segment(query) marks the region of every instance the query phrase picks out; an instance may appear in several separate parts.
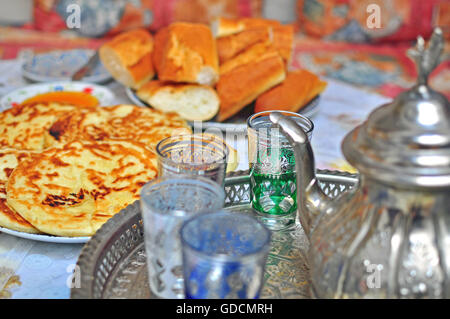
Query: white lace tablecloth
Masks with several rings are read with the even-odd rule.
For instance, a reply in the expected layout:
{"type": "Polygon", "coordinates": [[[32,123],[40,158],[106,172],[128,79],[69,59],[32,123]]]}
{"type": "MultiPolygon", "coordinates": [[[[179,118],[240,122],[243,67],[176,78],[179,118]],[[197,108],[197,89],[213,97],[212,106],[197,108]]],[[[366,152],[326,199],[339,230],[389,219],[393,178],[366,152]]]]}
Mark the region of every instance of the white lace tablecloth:
{"type": "MultiPolygon", "coordinates": [[[[0,233],[0,298],[69,298],[72,271],[82,248],[83,244],[61,244],[40,242],[14,237],[4,233],[0,233]]],[[[358,124],[362,122],[373,109],[381,104],[390,101],[386,98],[345,84],[329,80],[329,85],[321,97],[318,111],[312,118],[315,125],[312,141],[318,168],[324,168],[346,170],[353,169],[345,162],[340,149],[342,140],[347,133],[358,124]]],[[[5,60],[0,62],[0,96],[5,94],[15,89],[30,84],[21,77],[21,66],[19,60],[5,60]]],[[[244,170],[248,168],[247,157],[247,143],[245,137],[228,142],[238,150],[240,161],[237,170],[244,170]]],[[[130,103],[126,95],[124,87],[114,81],[106,84],[116,95],[116,104],[123,103],[130,103]]]]}

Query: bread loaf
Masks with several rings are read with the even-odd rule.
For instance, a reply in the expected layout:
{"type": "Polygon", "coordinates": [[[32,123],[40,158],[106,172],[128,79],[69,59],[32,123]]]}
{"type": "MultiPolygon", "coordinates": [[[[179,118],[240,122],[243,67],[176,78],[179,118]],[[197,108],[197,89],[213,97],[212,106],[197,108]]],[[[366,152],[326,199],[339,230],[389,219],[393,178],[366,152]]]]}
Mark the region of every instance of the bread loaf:
{"type": "Polygon", "coordinates": [[[153,61],[158,74],[159,80],[163,81],[195,83],[205,85],[213,85],[217,82],[219,74],[218,65],[218,58],[216,44],[208,25],[178,22],[160,30],[155,36],[155,50],[153,56],[153,61]]]}
{"type": "Polygon", "coordinates": [[[219,63],[222,64],[227,61],[236,56],[245,50],[254,45],[258,43],[267,42],[271,41],[270,27],[258,27],[256,28],[248,29],[236,34],[231,35],[222,37],[217,39],[217,47],[219,59],[219,63]]]}
{"type": "Polygon", "coordinates": [[[256,99],[261,94],[276,85],[282,82],[285,78],[285,65],[280,55],[275,50],[272,53],[261,59],[237,66],[230,71],[221,75],[216,87],[220,100],[220,108],[218,117],[218,121],[224,121],[240,111],[244,107],[256,99]]]}
{"type": "Polygon", "coordinates": [[[154,77],[155,74],[152,61],[153,41],[152,35],[144,29],[137,29],[120,34],[110,41],[101,46],[99,50],[99,56],[104,66],[109,72],[115,80],[128,87],[136,89],[154,77]]]}
{"type": "Polygon", "coordinates": [[[285,81],[262,94],[256,99],[254,111],[255,113],[263,111],[274,110],[281,110],[297,112],[303,107],[312,99],[322,92],[328,83],[322,81],[314,74],[306,70],[298,70],[296,71],[288,72],[285,81]]]}
{"type": "Polygon", "coordinates": [[[265,58],[272,55],[277,52],[273,47],[272,43],[269,41],[257,43],[247,49],[232,59],[229,60],[220,66],[220,73],[221,75],[226,73],[241,65],[247,64],[253,61],[257,61],[265,58]]]}
{"type": "Polygon", "coordinates": [[[137,91],[139,98],[147,103],[155,109],[165,112],[177,112],[183,119],[190,121],[204,121],[209,120],[215,116],[219,109],[219,99],[215,90],[209,86],[194,84],[172,83],[165,83],[158,80],[148,82],[137,91]]]}
{"type": "Polygon", "coordinates": [[[249,47],[257,43],[270,41],[286,62],[289,63],[291,58],[293,47],[295,30],[293,25],[281,25],[278,21],[258,19],[244,19],[232,20],[223,18],[215,21],[220,31],[214,31],[222,34],[217,39],[217,45],[219,57],[219,61],[221,64],[234,57],[249,47]]]}
{"type": "Polygon", "coordinates": [[[293,25],[281,25],[279,26],[275,26],[271,27],[272,35],[272,40],[274,48],[278,51],[284,60],[287,64],[290,62],[292,54],[294,43],[294,37],[295,31],[293,25]]]}

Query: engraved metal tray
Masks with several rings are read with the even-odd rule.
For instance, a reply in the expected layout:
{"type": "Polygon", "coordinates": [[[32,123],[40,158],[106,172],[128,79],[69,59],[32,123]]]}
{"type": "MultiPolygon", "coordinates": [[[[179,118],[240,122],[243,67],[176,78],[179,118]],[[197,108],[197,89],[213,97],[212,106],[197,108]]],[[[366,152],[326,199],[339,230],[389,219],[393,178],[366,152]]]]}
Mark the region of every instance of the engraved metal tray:
{"type": "MultiPolygon", "coordinates": [[[[120,212],[103,225],[83,248],[77,263],[79,285],[75,285],[71,290],[71,298],[127,298],[131,299],[150,298],[154,297],[149,290],[143,234],[143,223],[141,218],[139,200],[120,212]]],[[[272,238],[271,249],[267,261],[261,298],[310,298],[308,267],[306,261],[306,252],[308,248],[308,240],[298,224],[290,230],[274,232],[272,238]]],[[[239,171],[228,174],[225,183],[225,190],[226,194],[225,207],[228,210],[251,213],[249,188],[250,179],[248,171],[239,171]]],[[[321,187],[328,196],[335,197],[341,193],[355,186],[358,181],[357,175],[336,171],[318,170],[317,174],[321,187]]]]}

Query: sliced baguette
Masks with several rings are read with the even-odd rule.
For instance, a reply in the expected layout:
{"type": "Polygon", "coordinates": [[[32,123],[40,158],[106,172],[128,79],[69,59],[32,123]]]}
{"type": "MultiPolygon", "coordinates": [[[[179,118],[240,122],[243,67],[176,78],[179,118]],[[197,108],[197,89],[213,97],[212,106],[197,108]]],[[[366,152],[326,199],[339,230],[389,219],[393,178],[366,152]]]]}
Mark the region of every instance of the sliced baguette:
{"type": "Polygon", "coordinates": [[[248,48],[243,52],[232,59],[227,61],[221,65],[219,69],[221,75],[227,73],[231,71],[237,67],[247,64],[253,61],[257,61],[273,55],[277,52],[273,47],[270,41],[265,42],[257,43],[252,46],[248,48]]]}
{"type": "Polygon", "coordinates": [[[161,30],[155,35],[155,51],[153,55],[153,61],[157,70],[158,75],[158,79],[167,82],[172,82],[193,83],[205,85],[213,85],[217,82],[219,75],[218,64],[218,57],[215,38],[214,40],[210,29],[207,25],[191,23],[176,22],[161,30]]]}
{"type": "Polygon", "coordinates": [[[152,60],[153,42],[153,38],[150,33],[143,29],[137,29],[131,31],[125,32],[115,37],[101,46],[99,50],[99,57],[104,66],[115,80],[127,87],[138,89],[142,84],[147,82],[154,77],[155,73],[152,60]]]}
{"type": "Polygon", "coordinates": [[[209,120],[215,116],[219,110],[219,98],[215,90],[209,86],[194,84],[172,83],[167,83],[157,80],[153,80],[142,86],[137,92],[138,97],[154,108],[161,111],[168,112],[176,112],[184,119],[188,121],[204,121],[209,120]]]}
{"type": "Polygon", "coordinates": [[[217,39],[217,47],[219,59],[219,63],[222,64],[227,61],[231,59],[250,47],[258,43],[271,41],[272,37],[271,30],[269,27],[263,26],[245,30],[239,33],[223,37],[217,39]]]}
{"type": "Polygon", "coordinates": [[[294,44],[294,37],[295,31],[293,25],[281,25],[279,26],[275,26],[271,27],[272,34],[273,46],[280,54],[284,58],[285,63],[290,63],[294,44]]]}
{"type": "Polygon", "coordinates": [[[240,65],[228,72],[221,75],[216,87],[220,100],[220,109],[218,117],[218,121],[223,121],[234,115],[257,98],[261,94],[271,88],[282,82],[286,77],[285,65],[281,56],[275,51],[261,59],[249,62],[249,63],[240,65]]]}
{"type": "Polygon", "coordinates": [[[254,111],[255,113],[263,111],[276,110],[282,110],[294,112],[297,112],[301,109],[313,98],[322,92],[326,87],[327,83],[320,80],[318,76],[306,70],[289,71],[283,82],[262,94],[256,99],[254,111]]]}

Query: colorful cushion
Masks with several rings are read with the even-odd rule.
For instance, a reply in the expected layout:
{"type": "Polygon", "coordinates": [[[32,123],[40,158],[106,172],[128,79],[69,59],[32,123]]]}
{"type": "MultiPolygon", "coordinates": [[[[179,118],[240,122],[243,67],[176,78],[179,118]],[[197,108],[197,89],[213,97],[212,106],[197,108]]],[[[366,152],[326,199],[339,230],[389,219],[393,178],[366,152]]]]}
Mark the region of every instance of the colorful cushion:
{"type": "Polygon", "coordinates": [[[428,37],[435,26],[441,26],[445,32],[450,32],[450,2],[446,0],[365,0],[298,0],[298,13],[300,24],[306,34],[331,40],[354,42],[387,42],[413,40],[419,35],[428,37]]]}
{"type": "Polygon", "coordinates": [[[73,29],[83,36],[92,37],[108,36],[139,27],[143,27],[152,30],[156,30],[175,21],[207,23],[216,16],[236,17],[243,16],[260,16],[262,0],[129,0],[117,1],[105,0],[34,0],[34,28],[43,31],[61,31],[65,29],[73,29]],[[79,11],[78,25],[76,25],[76,15],[79,11]]]}

